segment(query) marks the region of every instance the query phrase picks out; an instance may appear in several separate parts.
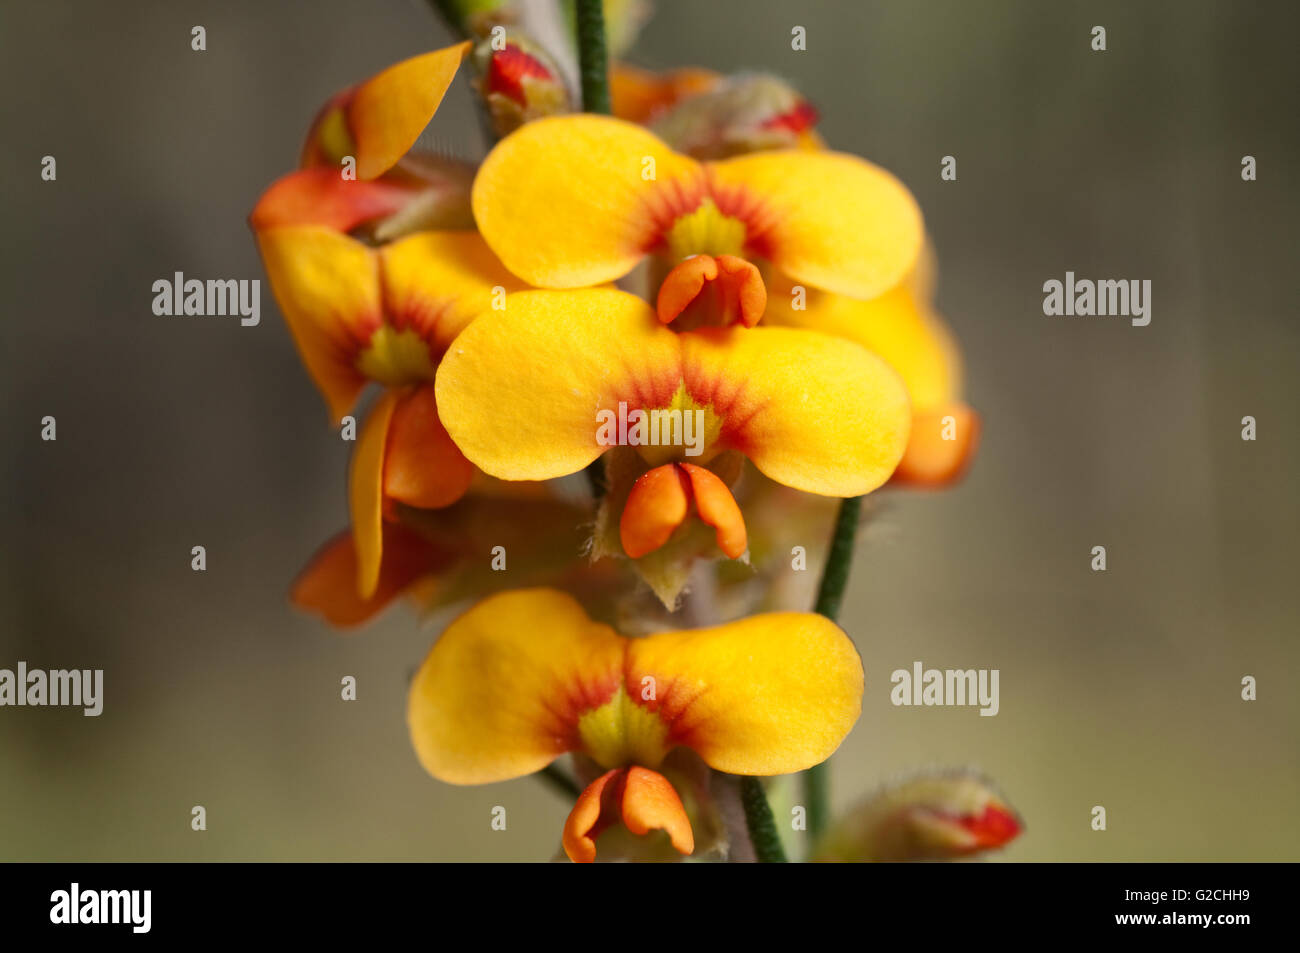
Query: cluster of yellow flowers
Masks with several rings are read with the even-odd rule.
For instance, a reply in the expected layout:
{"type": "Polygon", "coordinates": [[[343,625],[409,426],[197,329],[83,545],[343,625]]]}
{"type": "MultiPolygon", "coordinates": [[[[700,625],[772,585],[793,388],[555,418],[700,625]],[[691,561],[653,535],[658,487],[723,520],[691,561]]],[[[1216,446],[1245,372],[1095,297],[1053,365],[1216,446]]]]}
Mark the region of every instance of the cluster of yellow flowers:
{"type": "MultiPolygon", "coordinates": [[[[294,601],[342,627],[365,621],[403,592],[432,607],[484,596],[445,628],[410,686],[409,725],[416,754],[433,777],[455,784],[483,784],[535,773],[568,752],[584,785],[562,833],[563,850],[575,862],[610,856],[727,855],[730,837],[719,801],[729,775],[771,777],[822,763],[842,742],[859,716],[864,672],[855,646],[834,622],[813,612],[762,612],[701,629],[671,627],[689,580],[761,575],[780,555],[774,525],[798,521],[795,497],[852,498],[892,481],[939,485],[959,476],[976,444],[978,419],[960,400],[959,361],[932,303],[923,219],[909,191],[885,170],[822,146],[811,107],[779,81],[690,70],[659,76],[619,67],[611,78],[615,116],[567,113],[569,97],[548,61],[515,41],[475,50],[480,90],[503,137],[479,166],[413,149],[472,47],[468,42],[400,62],[330,100],[311,124],[299,169],[272,184],[250,217],[276,298],[335,425],[348,420],[369,384],[380,388],[357,432],[349,479],[351,529],[324,546],[294,586],[294,601]],[[641,578],[660,606],[636,610],[622,583],[641,578]],[[588,616],[596,605],[629,636],[588,616]]],[[[940,856],[995,846],[1016,832],[1011,813],[986,787],[967,784],[903,801],[940,856]]],[[[859,857],[840,834],[822,852],[859,857]]],[[[899,836],[898,812],[875,818],[899,836]]]]}

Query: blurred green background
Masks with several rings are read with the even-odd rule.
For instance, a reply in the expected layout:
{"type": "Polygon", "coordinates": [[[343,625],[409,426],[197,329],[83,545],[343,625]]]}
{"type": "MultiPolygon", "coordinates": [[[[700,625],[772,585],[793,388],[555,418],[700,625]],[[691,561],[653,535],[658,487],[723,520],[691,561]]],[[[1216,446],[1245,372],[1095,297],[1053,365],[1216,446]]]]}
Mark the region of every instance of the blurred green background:
{"type": "MultiPolygon", "coordinates": [[[[784,2],[666,0],[630,58],[653,68],[692,64],[782,73],[820,107],[828,141],[893,169],[917,194],[940,257],[939,302],[966,350],[969,401],[985,415],[984,445],[968,482],[946,494],[882,494],[861,545],[843,619],[868,669],[863,717],[833,762],[834,802],[843,807],[880,782],[929,766],[972,765],[992,776],[1029,825],[1003,860],[1300,860],[1300,722],[1297,587],[1297,332],[1295,294],[1298,10],[1293,3],[784,2]],[[912,664],[1001,669],[1001,714],[890,706],[888,673],[912,664]],[[1043,317],[1041,284],[1065,274],[1153,281],[1153,323],[1043,317]],[[1089,571],[1092,546],[1108,547],[1109,572],[1089,571]],[[957,157],[958,181],[940,182],[941,156],[957,157]],[[1108,51],[1090,51],[1092,25],[1107,27],[1108,51]],[[1241,181],[1240,158],[1257,157],[1259,181],[1241,181]],[[807,27],[808,51],[790,51],[793,24],[807,27]],[[1089,810],[1105,805],[1110,829],[1093,833],[1089,810]],[[1240,679],[1258,678],[1258,701],[1240,701],[1240,679]],[[1259,419],[1256,443],[1238,436],[1245,414],[1259,419]]],[[[333,432],[264,285],[262,323],[153,316],[151,282],[165,276],[264,278],[244,217],[263,187],[291,166],[311,115],[332,92],[449,38],[417,0],[158,3],[6,3],[0,11],[4,271],[0,358],[5,466],[0,481],[0,666],[105,668],[105,714],[92,720],[74,709],[0,709],[0,858],[23,860],[546,860],[555,851],[567,805],[535,779],[457,790],[424,776],[409,747],[404,722],[405,681],[436,635],[399,608],[362,633],[342,637],[286,605],[286,587],[318,543],[344,525],[346,447],[333,432]],[[340,677],[358,678],[358,701],[339,701],[340,677]],[[38,439],[45,414],[58,417],[58,442],[38,439]],[[508,831],[490,830],[491,806],[508,807],[508,831]],[[39,180],[44,154],[58,158],[58,182],[39,180]],[[208,572],[189,569],[194,544],[208,547],[208,572]],[[208,831],[190,831],[190,806],[207,808],[208,831]],[[207,27],[207,52],[190,51],[192,25],[207,27]]],[[[482,148],[466,82],[458,78],[430,134],[472,156],[482,148]]]]}

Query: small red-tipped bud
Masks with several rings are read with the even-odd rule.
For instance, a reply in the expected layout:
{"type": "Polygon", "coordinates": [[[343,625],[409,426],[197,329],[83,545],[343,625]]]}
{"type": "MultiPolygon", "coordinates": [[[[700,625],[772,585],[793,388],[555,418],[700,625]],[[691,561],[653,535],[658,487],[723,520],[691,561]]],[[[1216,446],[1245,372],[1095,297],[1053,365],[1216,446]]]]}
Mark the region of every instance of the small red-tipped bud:
{"type": "Polygon", "coordinates": [[[499,50],[497,38],[489,38],[480,42],[474,54],[480,77],[478,87],[487,104],[497,135],[504,136],[528,121],[572,111],[569,93],[553,61],[541,48],[524,37],[516,30],[512,30],[508,41],[499,50]]]}
{"type": "Polygon", "coordinates": [[[947,860],[967,857],[1006,845],[1024,829],[1018,815],[978,776],[961,772],[943,775],[918,777],[882,791],[849,812],[834,825],[816,848],[814,860],[833,862],[947,860]]]}

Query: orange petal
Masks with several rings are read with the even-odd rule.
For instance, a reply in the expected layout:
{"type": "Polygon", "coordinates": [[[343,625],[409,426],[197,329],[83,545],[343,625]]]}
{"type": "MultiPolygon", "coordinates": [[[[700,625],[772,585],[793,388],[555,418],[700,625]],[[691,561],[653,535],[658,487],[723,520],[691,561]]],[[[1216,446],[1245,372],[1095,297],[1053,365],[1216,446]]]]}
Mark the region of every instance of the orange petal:
{"type": "Polygon", "coordinates": [[[661,547],[685,520],[689,509],[688,482],[684,474],[671,463],[650,470],[637,479],[628,497],[620,519],[620,536],[624,550],[630,558],[638,558],[661,547]]]}
{"type": "Polygon", "coordinates": [[[679,465],[689,478],[699,517],[707,524],[715,527],[718,547],[731,559],[739,558],[747,549],[747,534],[741,511],[725,482],[708,469],[690,464],[683,463],[679,465]]]}
{"type": "Polygon", "coordinates": [[[358,595],[356,585],[358,566],[355,543],[350,531],[339,533],[316,553],[294,583],[290,597],[293,604],[301,609],[319,614],[334,627],[353,627],[369,621],[419,578],[435,569],[438,560],[435,548],[420,536],[396,524],[386,524],[384,528],[383,555],[378,585],[370,598],[364,599],[358,595]]]}
{"type": "Polygon", "coordinates": [[[465,42],[405,60],[387,68],[353,89],[334,97],[321,112],[308,134],[303,162],[327,161],[332,164],[340,159],[339,151],[351,147],[355,152],[357,176],[364,180],[377,178],[393,166],[414,144],[434,115],[464,56],[473,44],[465,42]]]}
{"type": "Polygon", "coordinates": [[[474,468],[452,441],[438,415],[434,386],[430,384],[420,386],[402,396],[396,404],[389,427],[383,467],[383,495],[415,507],[435,509],[449,505],[464,495],[474,475],[474,468]]]}
{"type": "Polygon", "coordinates": [[[344,180],[337,170],[329,168],[308,168],[291,173],[275,181],[263,194],[250,215],[250,225],[256,232],[283,225],[319,225],[342,232],[347,232],[366,222],[393,214],[411,200],[418,190],[417,185],[402,185],[387,181],[344,180]]]}
{"type": "Polygon", "coordinates": [[[668,833],[673,846],[682,854],[689,855],[694,851],[693,834],[689,820],[679,796],[669,781],[658,772],[638,766],[631,766],[627,770],[621,807],[623,824],[634,834],[641,836],[653,829],[663,830],[668,833]]]}
{"type": "Polygon", "coordinates": [[[658,772],[638,766],[609,770],[591,783],[579,796],[565,824],[562,841],[565,852],[574,863],[590,863],[596,859],[596,838],[609,826],[620,821],[633,835],[644,836],[652,830],[664,830],[679,853],[690,855],[694,849],[694,840],[690,822],[679,796],[669,781],[658,772]]]}
{"type": "Polygon", "coordinates": [[[951,403],[914,414],[912,430],[903,457],[892,477],[894,483],[920,486],[939,487],[955,482],[963,476],[975,454],[981,428],[980,416],[965,404],[951,403]]]}
{"type": "Polygon", "coordinates": [[[717,262],[712,256],[701,254],[692,256],[681,262],[670,271],[661,284],[657,297],[656,310],[659,321],[668,325],[699,296],[706,283],[716,279],[718,272],[717,262]]]}
{"type": "Polygon", "coordinates": [[[612,769],[588,785],[578,797],[565,823],[562,836],[562,845],[568,857],[575,863],[592,863],[596,856],[595,839],[609,822],[602,823],[602,807],[603,795],[615,777],[623,773],[623,769],[612,769]]]}
{"type": "Polygon", "coordinates": [[[357,557],[356,589],[363,599],[371,599],[378,587],[383,546],[382,532],[383,484],[385,448],[391,421],[400,398],[399,392],[387,388],[376,402],[361,429],[351,462],[349,488],[352,528],[357,557]]]}
{"type": "Polygon", "coordinates": [[[672,269],[661,284],[657,299],[657,316],[662,323],[670,323],[692,304],[699,301],[704,309],[712,309],[700,315],[701,323],[726,325],[738,321],[749,328],[757,324],[764,313],[767,296],[763,279],[757,267],[744,259],[731,255],[714,256],[699,254],[686,259],[672,269]],[[709,285],[714,295],[711,301],[705,297],[709,285]]]}

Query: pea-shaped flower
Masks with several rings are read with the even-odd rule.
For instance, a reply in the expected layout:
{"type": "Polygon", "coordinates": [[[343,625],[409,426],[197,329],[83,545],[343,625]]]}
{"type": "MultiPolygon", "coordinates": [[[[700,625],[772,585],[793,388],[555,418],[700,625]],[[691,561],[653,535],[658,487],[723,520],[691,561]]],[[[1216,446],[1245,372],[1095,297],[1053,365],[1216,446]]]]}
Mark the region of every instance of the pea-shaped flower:
{"type": "Polygon", "coordinates": [[[710,628],[663,632],[643,638],[625,638],[606,625],[591,620],[574,598],[550,588],[507,592],[484,600],[455,620],[435,644],[410,687],[408,725],[420,762],[434,777],[452,784],[485,784],[536,773],[565,752],[582,752],[605,770],[578,798],[561,838],[567,855],[576,862],[595,860],[598,834],[616,824],[635,834],[664,830],[680,853],[689,855],[695,846],[690,822],[680,797],[659,769],[674,749],[691,748],[711,769],[732,774],[765,776],[799,771],[824,760],[838,747],[859,716],[863,683],[862,663],[851,641],[832,621],[811,613],[770,613],[710,628]]]}

